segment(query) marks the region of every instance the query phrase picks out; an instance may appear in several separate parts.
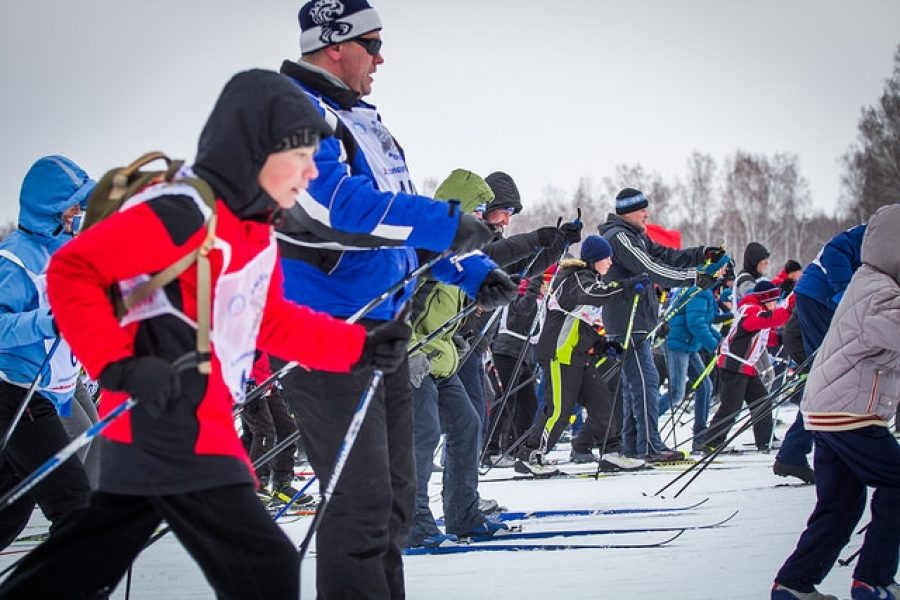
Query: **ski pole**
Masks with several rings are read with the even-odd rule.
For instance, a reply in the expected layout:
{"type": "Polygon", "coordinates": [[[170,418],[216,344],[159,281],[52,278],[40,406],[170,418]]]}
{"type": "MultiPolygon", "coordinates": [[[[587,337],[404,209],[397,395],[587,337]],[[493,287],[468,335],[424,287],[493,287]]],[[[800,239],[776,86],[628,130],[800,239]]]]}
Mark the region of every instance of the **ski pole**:
{"type": "MultiPolygon", "coordinates": [[[[491,316],[481,328],[475,338],[470,342],[469,347],[462,357],[458,361],[456,369],[454,373],[458,371],[465,362],[474,351],[481,340],[489,331],[497,318],[503,309],[503,307],[497,307],[493,312],[491,316]]],[[[520,279],[524,278],[529,273],[545,248],[540,247],[525,267],[520,271],[519,276],[520,279]]]]}
{"type": "MultiPolygon", "coordinates": [[[[610,371],[601,382],[606,385],[615,372],[621,372],[621,368],[631,347],[632,331],[641,294],[644,288],[642,284],[636,284],[634,290],[634,295],[630,314],[626,329],[622,355],[622,359],[611,368],[610,371]]],[[[599,480],[602,467],[602,457],[605,453],[606,446],[615,412],[615,405],[617,401],[618,391],[621,384],[621,376],[620,376],[615,389],[612,401],[612,407],[600,451],[600,456],[594,476],[594,480],[599,480]]]]}
{"type": "Polygon", "coordinates": [[[133,398],[129,398],[117,406],[108,414],[75,438],[10,490],[0,497],[0,511],[11,505],[28,492],[80,449],[89,443],[104,429],[113,421],[136,405],[138,401],[133,398]]]}
{"type": "MultiPolygon", "coordinates": [[[[751,418],[717,448],[712,452],[696,462],[652,495],[659,495],[675,483],[696,469],[703,470],[709,464],[739,435],[748,429],[753,423],[752,414],[751,418]]],[[[784,398],[779,399],[780,404],[787,401],[794,395],[797,387],[805,381],[806,376],[801,370],[812,363],[815,352],[812,353],[797,370],[799,374],[795,379],[782,387],[762,397],[757,401],[766,401],[788,391],[784,398]]],[[[678,494],[682,493],[691,482],[696,479],[697,473],[681,489],[678,494]]]]}
{"type": "Polygon", "coordinates": [[[364,420],[374,395],[384,376],[381,370],[375,369],[368,385],[364,391],[356,408],[337,454],[331,475],[325,488],[321,493],[321,501],[310,527],[300,545],[298,562],[302,562],[312,538],[316,531],[327,508],[364,420]]]}
{"type": "Polygon", "coordinates": [[[5,449],[14,431],[25,411],[38,386],[44,369],[49,363],[49,362],[62,341],[62,337],[58,334],[55,340],[41,364],[38,368],[36,376],[30,385],[27,391],[7,429],[0,443],[0,453],[5,449]]]}
{"type": "MultiPolygon", "coordinates": [[[[546,313],[550,298],[560,287],[555,285],[561,269],[557,269],[552,275],[547,287],[547,292],[531,323],[527,337],[519,354],[509,381],[511,386],[516,381],[529,346],[529,341],[540,322],[541,315],[546,313]]],[[[500,401],[498,411],[502,412],[512,393],[512,389],[508,388],[500,401]]],[[[542,434],[540,452],[545,453],[548,436],[546,429],[542,434]]],[[[499,418],[493,422],[488,438],[490,439],[500,422],[499,418]]],[[[581,223],[581,208],[578,207],[575,222],[581,223]]],[[[570,244],[566,243],[562,248],[561,257],[567,252],[570,244]]],[[[478,461],[483,461],[487,448],[486,444],[478,461]]],[[[512,446],[514,447],[524,442],[525,435],[512,446]]],[[[560,217],[557,226],[562,222],[560,217]]],[[[551,377],[548,372],[545,377],[551,377]]],[[[511,452],[512,447],[506,451],[511,452]]]]}
{"type": "MultiPolygon", "coordinates": [[[[351,324],[358,321],[369,312],[423,274],[435,264],[452,253],[445,251],[424,262],[402,279],[373,299],[344,321],[351,324]]],[[[299,365],[296,361],[290,361],[269,376],[248,393],[245,400],[245,404],[250,402],[262,396],[269,387],[299,365]]]]}
{"type": "Polygon", "coordinates": [[[476,309],[478,305],[473,303],[451,317],[424,337],[413,344],[407,351],[408,354],[412,354],[426,345],[458,322],[464,319],[476,309]]]}

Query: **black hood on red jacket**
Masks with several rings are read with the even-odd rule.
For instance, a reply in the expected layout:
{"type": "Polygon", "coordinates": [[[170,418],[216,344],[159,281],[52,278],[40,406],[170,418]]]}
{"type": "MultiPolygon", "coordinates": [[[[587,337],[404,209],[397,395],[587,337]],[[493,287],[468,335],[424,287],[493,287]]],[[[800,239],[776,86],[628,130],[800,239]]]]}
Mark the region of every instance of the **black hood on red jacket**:
{"type": "MultiPolygon", "coordinates": [[[[237,74],[226,84],[215,105],[200,136],[194,170],[199,176],[210,184],[216,193],[240,219],[268,221],[277,209],[277,203],[258,185],[258,175],[269,154],[285,148],[285,139],[294,139],[303,132],[315,132],[324,137],[334,133],[305,94],[299,88],[277,73],[263,70],[251,70],[237,74]]],[[[288,147],[296,147],[288,142],[288,147]]]]}

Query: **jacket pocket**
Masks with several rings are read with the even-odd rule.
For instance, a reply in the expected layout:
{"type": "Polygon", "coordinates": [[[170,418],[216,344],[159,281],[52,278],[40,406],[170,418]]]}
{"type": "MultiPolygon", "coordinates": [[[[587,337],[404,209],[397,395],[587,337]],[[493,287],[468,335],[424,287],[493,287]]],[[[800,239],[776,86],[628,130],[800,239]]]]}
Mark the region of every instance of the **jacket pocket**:
{"type": "Polygon", "coordinates": [[[882,371],[879,369],[875,369],[873,379],[870,395],[866,407],[865,414],[872,414],[879,396],[879,388],[882,371]]]}

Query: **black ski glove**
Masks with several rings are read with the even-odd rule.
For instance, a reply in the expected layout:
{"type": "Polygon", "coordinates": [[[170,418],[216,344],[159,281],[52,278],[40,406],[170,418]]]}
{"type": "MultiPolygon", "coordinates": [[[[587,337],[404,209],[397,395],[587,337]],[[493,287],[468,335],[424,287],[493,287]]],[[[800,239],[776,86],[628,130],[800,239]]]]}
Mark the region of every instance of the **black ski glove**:
{"type": "Polygon", "coordinates": [[[411,327],[404,321],[396,319],[384,323],[367,332],[361,357],[357,363],[358,366],[371,366],[385,373],[391,373],[397,370],[403,362],[407,353],[406,346],[412,333],[411,327]]]}
{"type": "Polygon", "coordinates": [[[464,254],[480,248],[492,241],[493,237],[493,233],[489,227],[481,220],[469,214],[461,214],[457,230],[450,248],[455,254],[464,254]]]}
{"type": "Polygon", "coordinates": [[[170,398],[178,395],[179,389],[177,373],[170,363],[156,356],[145,356],[125,358],[108,364],[99,377],[100,386],[111,391],[125,392],[138,401],[150,417],[155,419],[159,418],[166,409],[170,398]]]}
{"type": "Polygon", "coordinates": [[[706,247],[704,250],[704,258],[711,263],[716,263],[724,257],[726,253],[725,248],[720,246],[718,247],[706,247]]]}
{"type": "Polygon", "coordinates": [[[559,228],[547,226],[539,228],[535,232],[538,238],[538,242],[542,248],[552,248],[560,244],[565,238],[564,232],[559,228]]]}
{"type": "Polygon", "coordinates": [[[627,278],[623,283],[624,287],[634,293],[640,293],[649,288],[652,287],[652,281],[648,275],[643,273],[627,278]]]}
{"type": "Polygon", "coordinates": [[[477,295],[476,301],[484,310],[491,310],[506,305],[516,299],[518,290],[516,286],[512,283],[506,273],[498,269],[494,269],[487,274],[482,282],[477,295]]]}
{"type": "Polygon", "coordinates": [[[608,341],[607,344],[606,356],[613,360],[619,360],[623,356],[625,352],[625,348],[620,342],[616,341],[608,341]]]}
{"type": "Polygon", "coordinates": [[[696,279],[696,285],[700,288],[704,290],[712,289],[718,282],[717,278],[708,274],[702,272],[697,274],[696,279]]]}
{"type": "Polygon", "coordinates": [[[581,235],[583,223],[579,220],[567,222],[562,224],[559,229],[563,233],[564,241],[568,244],[575,244],[580,242],[582,238],[581,235]]]}

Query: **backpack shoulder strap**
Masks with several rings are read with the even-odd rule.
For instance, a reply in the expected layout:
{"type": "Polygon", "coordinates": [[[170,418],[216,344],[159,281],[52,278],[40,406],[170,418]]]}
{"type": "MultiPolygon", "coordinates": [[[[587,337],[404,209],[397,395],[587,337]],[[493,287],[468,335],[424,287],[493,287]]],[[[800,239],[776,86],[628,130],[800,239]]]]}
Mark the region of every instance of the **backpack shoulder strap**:
{"type": "MultiPolygon", "coordinates": [[[[216,213],[215,194],[207,182],[195,177],[180,179],[179,183],[190,185],[198,194],[203,201],[212,211],[206,222],[206,236],[199,248],[191,250],[177,261],[133,290],[123,301],[125,311],[147,299],[157,290],[172,282],[192,264],[197,262],[197,368],[200,373],[208,375],[211,371],[211,348],[210,341],[211,319],[211,271],[208,255],[214,245],[216,221],[216,213]]],[[[171,182],[181,165],[182,161],[173,161],[167,171],[165,180],[171,182]]]]}

